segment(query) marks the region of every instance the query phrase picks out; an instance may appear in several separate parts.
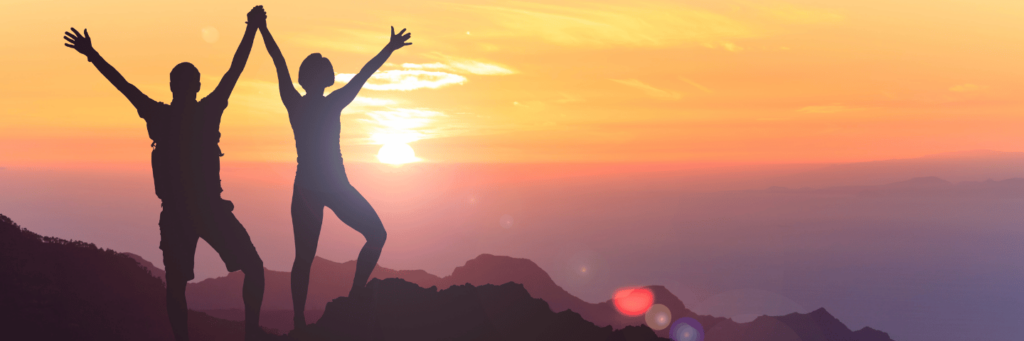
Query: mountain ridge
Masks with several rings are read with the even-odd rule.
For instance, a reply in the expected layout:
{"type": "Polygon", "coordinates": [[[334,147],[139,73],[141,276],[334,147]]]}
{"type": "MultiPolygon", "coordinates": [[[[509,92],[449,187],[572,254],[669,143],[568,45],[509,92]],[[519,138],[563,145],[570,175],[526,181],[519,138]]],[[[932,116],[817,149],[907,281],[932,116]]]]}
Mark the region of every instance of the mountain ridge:
{"type": "MultiPolygon", "coordinates": [[[[611,299],[597,303],[589,303],[572,295],[557,285],[543,269],[530,260],[489,254],[482,254],[455,269],[452,274],[444,277],[435,276],[420,270],[393,270],[378,266],[370,277],[376,280],[398,278],[423,288],[446,289],[463,285],[479,286],[492,285],[499,286],[511,282],[522,286],[531,297],[543,300],[554,313],[569,312],[577,314],[594,325],[621,329],[646,323],[643,316],[627,317],[618,313],[611,299]],[[415,278],[408,279],[402,278],[401,274],[415,274],[415,278]]],[[[673,319],[684,317],[694,318],[704,326],[709,340],[747,340],[755,335],[774,335],[765,340],[791,340],[790,336],[796,336],[803,341],[891,341],[888,334],[870,329],[862,329],[857,332],[852,331],[824,309],[820,308],[807,314],[794,313],[783,316],[762,316],[749,323],[737,323],[730,319],[697,314],[688,309],[682,301],[662,285],[644,286],[654,293],[654,303],[666,305],[671,312],[673,319]]],[[[319,263],[322,270],[339,269],[349,272],[330,274],[320,274],[319,279],[330,277],[345,283],[351,283],[351,274],[354,269],[354,261],[338,263],[318,257],[313,266],[319,263]]],[[[211,290],[222,286],[232,275],[205,280],[190,286],[189,292],[196,296],[223,299],[224,295],[211,290]]],[[[325,293],[322,282],[317,284],[311,276],[309,308],[313,300],[323,300],[313,297],[314,287],[321,296],[325,293]]],[[[342,297],[349,289],[343,285],[335,285],[336,297],[342,297]]],[[[669,328],[654,332],[661,337],[669,337],[669,328]]],[[[283,329],[280,323],[290,323],[290,314],[283,314],[289,318],[274,325],[276,329],[283,329]]],[[[268,270],[268,274],[285,277],[287,273],[268,270]]],[[[287,296],[290,305],[290,291],[285,290],[274,295],[287,296]]],[[[235,318],[240,318],[241,310],[234,310],[235,318]]],[[[236,278],[231,286],[240,285],[240,278],[236,278]]],[[[268,275],[268,294],[272,291],[268,275]]],[[[331,299],[326,302],[332,302],[338,299],[331,299]]]]}

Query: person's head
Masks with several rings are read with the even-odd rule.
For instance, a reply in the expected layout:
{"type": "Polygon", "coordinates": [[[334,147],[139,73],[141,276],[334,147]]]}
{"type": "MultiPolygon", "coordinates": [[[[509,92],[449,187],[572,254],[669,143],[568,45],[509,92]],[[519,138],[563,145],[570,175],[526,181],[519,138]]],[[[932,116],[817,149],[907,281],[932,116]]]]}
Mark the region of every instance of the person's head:
{"type": "Polygon", "coordinates": [[[184,62],[175,66],[170,73],[170,84],[171,90],[175,97],[185,96],[186,97],[194,96],[199,90],[201,85],[200,80],[200,74],[197,68],[192,63],[184,62]]]}
{"type": "Polygon", "coordinates": [[[318,53],[313,53],[306,58],[301,64],[299,69],[298,82],[307,92],[313,89],[320,89],[328,87],[334,84],[335,79],[333,67],[329,60],[318,53]]]}

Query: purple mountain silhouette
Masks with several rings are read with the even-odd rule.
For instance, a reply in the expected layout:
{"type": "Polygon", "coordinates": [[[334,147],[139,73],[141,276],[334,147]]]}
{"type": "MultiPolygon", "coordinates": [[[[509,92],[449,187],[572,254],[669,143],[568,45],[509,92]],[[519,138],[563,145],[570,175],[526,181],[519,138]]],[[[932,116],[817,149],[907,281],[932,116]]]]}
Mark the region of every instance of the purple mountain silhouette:
{"type": "MultiPolygon", "coordinates": [[[[520,283],[531,296],[544,300],[555,313],[570,310],[598,326],[610,326],[615,329],[646,324],[643,316],[627,317],[618,313],[611,300],[599,303],[590,303],[573,296],[555,283],[546,272],[530,260],[483,254],[454,269],[452,274],[442,278],[420,270],[394,270],[377,266],[371,278],[399,278],[424,288],[436,287],[441,289],[468,284],[473,286],[500,285],[510,282],[520,283]]],[[[749,323],[738,323],[726,318],[699,315],[687,309],[683,302],[663,286],[647,286],[655,295],[655,303],[662,304],[669,308],[673,318],[692,317],[703,325],[708,340],[736,341],[754,339],[774,341],[792,340],[809,341],[891,341],[888,334],[866,327],[854,333],[822,308],[807,314],[796,313],[776,317],[762,316],[749,323]]],[[[190,285],[187,292],[190,307],[225,319],[242,320],[241,298],[225,294],[235,292],[242,284],[241,274],[233,273],[225,277],[209,279],[190,285]]],[[[310,284],[307,318],[318,319],[328,302],[347,294],[350,288],[355,265],[354,261],[339,263],[317,257],[314,261],[310,284]]],[[[283,331],[291,330],[291,306],[289,273],[266,270],[267,281],[262,322],[265,326],[283,331]]],[[[655,332],[658,336],[669,337],[669,328],[655,332]]]]}

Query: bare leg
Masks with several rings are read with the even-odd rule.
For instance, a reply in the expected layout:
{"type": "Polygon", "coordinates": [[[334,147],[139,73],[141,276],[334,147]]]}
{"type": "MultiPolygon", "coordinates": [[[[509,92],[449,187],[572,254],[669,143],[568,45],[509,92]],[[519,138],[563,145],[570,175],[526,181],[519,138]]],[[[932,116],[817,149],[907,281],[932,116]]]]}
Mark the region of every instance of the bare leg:
{"type": "MultiPolygon", "coordinates": [[[[381,254],[385,237],[371,237],[367,236],[367,241],[358,255],[356,269],[352,287],[349,297],[359,290],[364,288],[378,261],[381,254]]],[[[383,227],[381,227],[380,231],[383,231],[383,227]]]]}
{"type": "Polygon", "coordinates": [[[291,273],[291,290],[293,302],[294,322],[294,328],[301,328],[306,326],[304,311],[307,297],[311,265],[315,256],[323,218],[323,205],[314,193],[296,187],[293,193],[293,198],[291,208],[296,255],[291,273]]]}
{"type": "Polygon", "coordinates": [[[259,323],[261,307],[263,299],[265,282],[262,264],[259,264],[262,266],[243,269],[244,277],[242,292],[245,311],[245,325],[246,339],[250,340],[261,332],[259,323]]]}
{"type": "Polygon", "coordinates": [[[361,233],[367,241],[362,248],[357,259],[356,269],[351,290],[349,296],[364,288],[378,261],[387,236],[386,232],[378,215],[365,198],[353,187],[347,186],[344,190],[327,199],[326,203],[344,223],[361,233]]]}
{"type": "Polygon", "coordinates": [[[167,311],[174,336],[176,341],[185,341],[189,340],[188,329],[188,312],[185,292],[187,281],[177,277],[168,272],[167,275],[166,297],[167,311]]]}

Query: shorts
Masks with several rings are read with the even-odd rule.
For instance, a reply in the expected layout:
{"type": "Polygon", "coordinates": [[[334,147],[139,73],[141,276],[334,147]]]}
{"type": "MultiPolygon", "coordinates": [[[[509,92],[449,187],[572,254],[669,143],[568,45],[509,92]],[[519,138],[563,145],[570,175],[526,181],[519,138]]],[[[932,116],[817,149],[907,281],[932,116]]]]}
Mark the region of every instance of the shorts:
{"type": "Polygon", "coordinates": [[[161,238],[160,247],[163,252],[164,267],[168,277],[189,280],[194,279],[194,260],[198,239],[203,238],[220,256],[229,272],[247,268],[255,268],[262,269],[263,264],[246,230],[232,213],[233,207],[232,202],[220,198],[204,201],[194,201],[181,205],[169,205],[165,203],[159,222],[161,238]]]}

